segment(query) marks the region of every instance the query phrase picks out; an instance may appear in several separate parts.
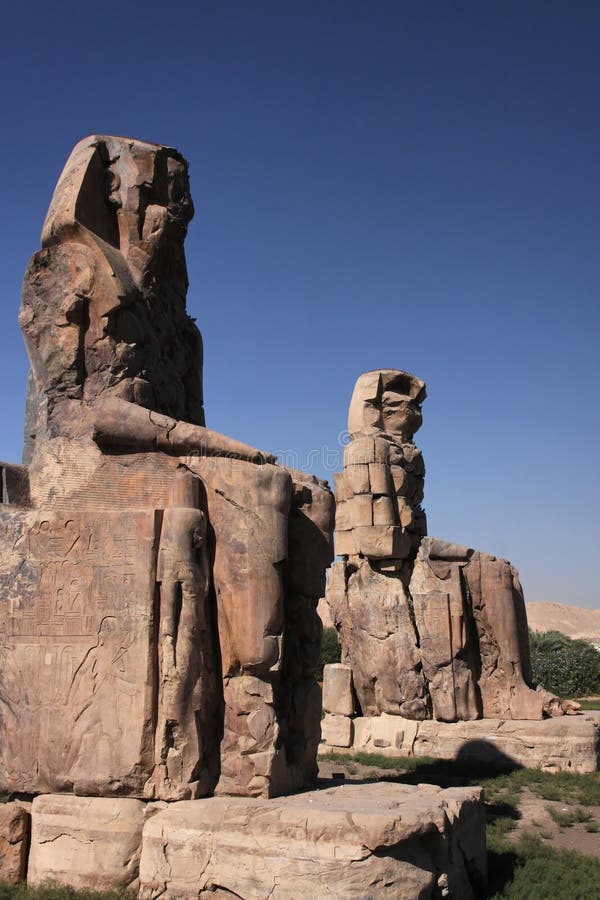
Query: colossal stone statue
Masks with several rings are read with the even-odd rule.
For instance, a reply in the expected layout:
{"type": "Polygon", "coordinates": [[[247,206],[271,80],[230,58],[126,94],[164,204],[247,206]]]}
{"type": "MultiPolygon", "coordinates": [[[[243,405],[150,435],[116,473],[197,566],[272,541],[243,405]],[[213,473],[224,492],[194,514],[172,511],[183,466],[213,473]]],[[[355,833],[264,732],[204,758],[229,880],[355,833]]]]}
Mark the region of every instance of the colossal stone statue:
{"type": "Polygon", "coordinates": [[[333,498],[325,482],[278,467],[273,456],[206,428],[203,409],[201,336],[186,310],[187,279],[183,243],[193,212],[185,160],[174,149],[124,138],[91,135],[75,147],[57,185],[42,233],[42,249],[33,256],[25,277],[19,318],[31,362],[26,418],[24,466],[3,465],[0,516],[0,783],[4,791],[73,791],[77,793],[182,799],[218,792],[268,796],[297,788],[314,776],[320,713],[314,676],[320,632],[316,608],[331,555],[333,498]]]}
{"type": "Polygon", "coordinates": [[[558,699],[542,689],[532,690],[525,606],[517,572],[507,561],[427,536],[425,515],[421,507],[425,471],[421,453],[411,440],[422,422],[421,404],[426,395],[424,382],[406,372],[380,369],[360,376],[353,391],[348,420],[349,444],[345,447],[343,472],[335,476],[336,514],[336,552],[344,558],[332,566],[326,595],[342,645],[342,661],[351,666],[355,692],[363,716],[376,716],[385,713],[416,719],[432,718],[448,722],[481,718],[531,719],[563,714],[558,699]]]}

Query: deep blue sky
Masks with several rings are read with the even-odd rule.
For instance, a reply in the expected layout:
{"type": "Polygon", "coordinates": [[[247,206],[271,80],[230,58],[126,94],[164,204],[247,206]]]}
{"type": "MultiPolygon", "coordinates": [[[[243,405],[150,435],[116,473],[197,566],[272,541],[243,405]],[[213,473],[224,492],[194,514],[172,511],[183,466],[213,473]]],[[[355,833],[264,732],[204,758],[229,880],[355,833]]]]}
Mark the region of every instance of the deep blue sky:
{"type": "Polygon", "coordinates": [[[355,377],[376,367],[406,368],[427,381],[424,427],[416,437],[428,464],[425,501],[431,533],[510,558],[521,572],[527,598],[600,607],[597,572],[600,503],[599,328],[600,3],[594,2],[449,2],[262,0],[93,4],[21,2],[3,11],[0,57],[2,84],[2,283],[0,363],[3,419],[0,459],[19,460],[27,361],[16,322],[21,280],[28,258],[39,247],[39,234],[54,184],[75,141],[92,132],[123,134],[176,146],[189,160],[196,214],[188,235],[189,307],[204,334],[207,424],[306,466],[327,477],[328,451],[336,451],[355,377]]]}

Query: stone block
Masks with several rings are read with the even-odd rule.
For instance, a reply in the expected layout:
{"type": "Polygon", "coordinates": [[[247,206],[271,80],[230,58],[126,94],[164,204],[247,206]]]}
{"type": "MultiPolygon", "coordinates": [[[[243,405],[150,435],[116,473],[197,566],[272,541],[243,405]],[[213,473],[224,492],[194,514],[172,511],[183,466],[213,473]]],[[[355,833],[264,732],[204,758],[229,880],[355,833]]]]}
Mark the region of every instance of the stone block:
{"type": "Polygon", "coordinates": [[[352,671],[350,666],[339,663],[325,665],[323,671],[323,710],[327,713],[344,716],[351,716],[354,711],[354,707],[352,691],[352,671]]]}
{"type": "MultiPolygon", "coordinates": [[[[379,753],[385,756],[409,756],[451,759],[489,765],[491,769],[515,765],[541,769],[552,772],[568,771],[586,774],[597,772],[600,767],[600,715],[594,713],[545,719],[540,721],[485,719],[447,723],[433,720],[416,720],[384,713],[379,716],[353,718],[354,733],[351,749],[379,753]]],[[[320,753],[327,752],[327,745],[321,744],[320,753]]]]}
{"type": "Polygon", "coordinates": [[[371,463],[369,466],[369,473],[371,488],[371,492],[376,495],[381,494],[388,495],[392,493],[393,487],[392,481],[390,475],[390,467],[381,463],[371,463]]]}
{"type": "Polygon", "coordinates": [[[401,750],[404,738],[404,731],[402,727],[403,720],[398,717],[383,714],[373,719],[371,725],[371,738],[374,747],[380,749],[391,748],[395,750],[401,750]]]}
{"type": "Polygon", "coordinates": [[[0,745],[0,783],[5,791],[37,792],[72,790],[89,794],[128,792],[141,794],[153,763],[147,751],[152,727],[152,686],[148,678],[153,656],[152,623],[156,576],[157,518],[154,511],[95,512],[88,509],[70,513],[11,510],[0,507],[0,534],[10,531],[14,538],[4,544],[0,557],[0,615],[6,627],[7,647],[0,660],[0,676],[13,709],[19,710],[18,727],[3,730],[0,745]]]}
{"type": "Polygon", "coordinates": [[[357,494],[349,503],[351,507],[351,515],[353,527],[370,527],[373,523],[373,499],[371,494],[357,494]]]}
{"type": "Polygon", "coordinates": [[[29,844],[30,816],[26,809],[17,801],[0,805],[0,881],[15,884],[25,879],[27,867],[27,856],[29,844]]]}
{"type": "Polygon", "coordinates": [[[344,468],[356,465],[366,465],[375,462],[375,442],[373,438],[367,436],[351,440],[344,450],[344,458],[343,460],[344,468]]]}
{"type": "Polygon", "coordinates": [[[568,771],[586,774],[598,771],[600,767],[600,721],[590,716],[571,716],[534,721],[486,719],[467,722],[449,723],[430,721],[420,722],[414,744],[414,755],[476,762],[499,766],[513,764],[552,771],[568,771]]]}
{"type": "Polygon", "coordinates": [[[371,725],[374,720],[370,717],[357,717],[353,719],[354,736],[353,745],[352,744],[353,749],[364,749],[370,744],[372,732],[371,731],[371,725]]]}
{"type": "Polygon", "coordinates": [[[418,731],[418,722],[399,716],[384,713],[380,716],[371,719],[370,726],[372,748],[387,755],[412,755],[412,748],[415,737],[418,731]]]}
{"type": "Polygon", "coordinates": [[[365,494],[370,492],[369,468],[368,465],[352,465],[345,468],[344,475],[347,483],[352,494],[365,494]]]}
{"type": "Polygon", "coordinates": [[[350,556],[358,554],[358,549],[355,537],[353,531],[335,531],[335,551],[337,555],[344,556],[350,556]]]}
{"type": "Polygon", "coordinates": [[[361,554],[369,558],[406,558],[410,553],[412,546],[412,540],[410,535],[402,531],[401,527],[395,526],[378,525],[370,527],[355,527],[357,545],[361,554]]]}
{"type": "Polygon", "coordinates": [[[328,715],[324,716],[321,723],[321,730],[322,742],[337,747],[350,747],[353,742],[353,724],[352,719],[347,716],[339,715],[328,715]]]}
{"type": "Polygon", "coordinates": [[[449,896],[469,900],[484,888],[486,877],[486,856],[483,806],[480,788],[443,788],[381,783],[365,785],[345,785],[270,801],[235,798],[216,798],[175,803],[151,818],[145,825],[140,870],[140,900],[152,900],[162,895],[181,899],[216,896],[279,900],[304,900],[306,896],[356,898],[363,900],[412,900],[416,897],[449,896]]]}
{"type": "Polygon", "coordinates": [[[334,481],[334,494],[337,503],[342,502],[351,498],[352,496],[352,492],[349,488],[348,484],[343,472],[334,473],[333,479],[334,481]]]}
{"type": "Polygon", "coordinates": [[[396,520],[394,510],[391,498],[386,496],[374,498],[373,505],[373,524],[379,526],[390,526],[394,525],[396,520]]]}
{"type": "Polygon", "coordinates": [[[335,509],[335,525],[336,531],[346,531],[351,530],[354,524],[352,517],[352,508],[353,500],[348,501],[337,501],[335,509]]]}
{"type": "Polygon", "coordinates": [[[77,797],[70,795],[41,795],[34,799],[32,807],[32,832],[28,871],[28,884],[36,885],[48,880],[78,889],[109,890],[123,888],[135,888],[137,884],[144,817],[158,808],[155,804],[147,805],[134,799],[77,797]]]}

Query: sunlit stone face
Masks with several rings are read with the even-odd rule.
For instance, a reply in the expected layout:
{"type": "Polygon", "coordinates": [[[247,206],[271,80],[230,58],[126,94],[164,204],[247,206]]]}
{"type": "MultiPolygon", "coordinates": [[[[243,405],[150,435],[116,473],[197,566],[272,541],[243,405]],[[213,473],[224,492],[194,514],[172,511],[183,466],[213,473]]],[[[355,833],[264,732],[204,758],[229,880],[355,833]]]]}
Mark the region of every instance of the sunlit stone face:
{"type": "Polygon", "coordinates": [[[420,407],[416,402],[405,395],[391,391],[385,391],[382,396],[381,407],[381,415],[383,430],[390,434],[397,435],[405,440],[410,440],[414,434],[420,427],[422,423],[422,413],[420,407]]]}

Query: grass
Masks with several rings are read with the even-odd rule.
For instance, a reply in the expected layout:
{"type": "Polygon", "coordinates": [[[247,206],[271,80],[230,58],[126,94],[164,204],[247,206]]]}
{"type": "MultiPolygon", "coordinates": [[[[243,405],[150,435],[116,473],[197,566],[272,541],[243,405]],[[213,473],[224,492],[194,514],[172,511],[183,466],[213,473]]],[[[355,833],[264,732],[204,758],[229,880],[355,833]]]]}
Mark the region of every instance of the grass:
{"type": "Polygon", "coordinates": [[[346,766],[356,764],[366,767],[375,767],[379,770],[392,770],[398,772],[412,771],[418,769],[423,765],[430,765],[436,762],[433,758],[425,757],[420,758],[412,757],[388,757],[374,753],[359,752],[352,753],[331,752],[319,756],[320,760],[342,764],[346,766]]]}
{"type": "Polygon", "coordinates": [[[558,810],[552,807],[547,806],[546,809],[549,814],[556,824],[563,828],[571,827],[576,824],[585,823],[589,823],[593,818],[591,814],[580,808],[576,808],[573,810],[558,810]]]}
{"type": "Polygon", "coordinates": [[[600,698],[595,698],[593,699],[581,699],[577,701],[581,706],[581,710],[585,711],[588,710],[600,710],[600,698]]]}
{"type": "Polygon", "coordinates": [[[0,900],[124,900],[133,896],[131,893],[116,891],[102,892],[98,891],[78,890],[49,881],[35,887],[28,886],[24,884],[14,885],[0,881],[0,900]]]}
{"type": "Polygon", "coordinates": [[[488,850],[489,878],[488,897],[492,900],[568,900],[593,900],[600,896],[600,860],[573,851],[557,850],[545,844],[536,835],[525,833],[517,840],[508,841],[504,836],[488,832],[488,850]]]}

